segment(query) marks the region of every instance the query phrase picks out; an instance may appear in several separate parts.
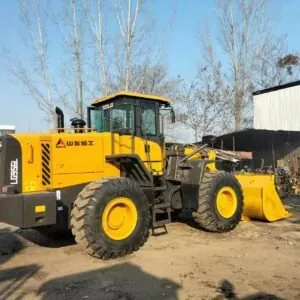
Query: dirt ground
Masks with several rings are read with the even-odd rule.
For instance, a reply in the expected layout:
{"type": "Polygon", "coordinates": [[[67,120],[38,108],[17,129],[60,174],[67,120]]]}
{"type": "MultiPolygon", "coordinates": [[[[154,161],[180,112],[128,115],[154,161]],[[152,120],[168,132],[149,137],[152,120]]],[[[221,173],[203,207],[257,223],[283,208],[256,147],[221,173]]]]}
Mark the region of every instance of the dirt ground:
{"type": "Polygon", "coordinates": [[[62,237],[48,246],[40,246],[29,241],[30,232],[18,230],[0,223],[0,299],[98,299],[102,300],[173,299],[300,299],[300,199],[293,198],[288,201],[287,208],[293,212],[293,216],[289,219],[273,223],[253,222],[241,222],[234,231],[224,234],[214,234],[201,231],[183,223],[175,223],[168,225],[168,234],[150,238],[143,248],[131,255],[118,260],[108,261],[97,260],[84,253],[71,237],[62,237]]]}

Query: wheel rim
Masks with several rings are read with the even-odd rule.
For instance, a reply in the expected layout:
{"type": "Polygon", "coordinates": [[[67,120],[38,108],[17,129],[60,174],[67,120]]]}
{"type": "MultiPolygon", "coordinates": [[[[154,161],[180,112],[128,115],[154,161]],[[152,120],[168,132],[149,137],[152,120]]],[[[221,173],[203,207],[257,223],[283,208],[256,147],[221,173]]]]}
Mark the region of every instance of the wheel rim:
{"type": "Polygon", "coordinates": [[[232,217],[236,211],[237,207],[237,197],[235,191],[230,187],[222,187],[224,188],[220,189],[217,195],[217,201],[216,199],[217,208],[218,212],[222,217],[227,219],[232,217]]]}
{"type": "Polygon", "coordinates": [[[103,213],[102,218],[102,226],[106,235],[110,238],[114,240],[120,240],[125,239],[131,235],[134,230],[137,223],[138,216],[136,207],[132,200],[128,198],[124,197],[119,197],[110,201],[106,206],[103,213]]]}

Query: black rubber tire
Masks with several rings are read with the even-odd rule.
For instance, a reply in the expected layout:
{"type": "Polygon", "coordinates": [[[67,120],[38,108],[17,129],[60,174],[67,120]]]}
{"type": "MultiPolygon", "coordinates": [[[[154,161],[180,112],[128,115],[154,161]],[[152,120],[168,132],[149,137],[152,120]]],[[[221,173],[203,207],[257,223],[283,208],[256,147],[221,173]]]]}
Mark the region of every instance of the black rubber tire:
{"type": "Polygon", "coordinates": [[[243,195],[241,186],[236,178],[232,174],[225,172],[205,172],[201,183],[199,189],[199,199],[198,210],[193,213],[194,220],[198,225],[201,228],[207,231],[214,232],[227,232],[233,230],[237,226],[241,219],[243,210],[243,195]],[[225,218],[218,213],[216,201],[219,190],[226,186],[231,187],[235,191],[237,198],[237,207],[235,213],[229,218],[225,218]]]}
{"type": "Polygon", "coordinates": [[[139,249],[147,240],[149,236],[150,220],[150,212],[148,199],[137,183],[127,178],[111,178],[111,177],[89,183],[80,193],[74,203],[71,213],[71,222],[72,232],[75,237],[76,242],[84,247],[87,252],[92,256],[103,259],[117,258],[131,253],[139,249]],[[128,238],[121,240],[113,240],[106,235],[103,229],[101,220],[102,214],[107,204],[116,197],[128,197],[133,201],[136,207],[138,215],[137,223],[133,232],[128,238]]]}

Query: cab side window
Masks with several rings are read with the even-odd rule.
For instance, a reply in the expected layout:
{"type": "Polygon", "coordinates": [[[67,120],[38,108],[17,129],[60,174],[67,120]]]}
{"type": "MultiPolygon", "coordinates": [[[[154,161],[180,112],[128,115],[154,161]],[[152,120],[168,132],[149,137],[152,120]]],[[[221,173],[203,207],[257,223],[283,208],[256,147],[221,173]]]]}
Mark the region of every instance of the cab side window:
{"type": "Polygon", "coordinates": [[[120,105],[116,105],[111,111],[111,130],[117,132],[126,133],[131,134],[134,130],[134,114],[133,105],[129,104],[122,104],[120,105]]]}
{"type": "Polygon", "coordinates": [[[102,132],[109,131],[109,111],[107,110],[97,109],[91,111],[91,125],[92,129],[97,130],[95,131],[102,132]]]}
{"type": "Polygon", "coordinates": [[[147,136],[153,136],[157,135],[157,128],[156,123],[157,125],[156,118],[156,105],[153,103],[143,103],[141,109],[141,114],[142,130],[143,134],[144,134],[147,136]]]}

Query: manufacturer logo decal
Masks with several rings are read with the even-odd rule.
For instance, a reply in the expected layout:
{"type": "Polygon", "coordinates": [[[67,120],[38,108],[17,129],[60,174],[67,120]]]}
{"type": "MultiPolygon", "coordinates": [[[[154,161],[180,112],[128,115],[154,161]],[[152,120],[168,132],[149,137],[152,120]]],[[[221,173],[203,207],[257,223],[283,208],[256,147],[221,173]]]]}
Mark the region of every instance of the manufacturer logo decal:
{"type": "Polygon", "coordinates": [[[66,146],[63,140],[60,138],[56,144],[56,148],[65,148],[66,146]]]}
{"type": "Polygon", "coordinates": [[[10,184],[17,185],[18,183],[18,159],[14,160],[13,159],[10,163],[10,184]]]}
{"type": "Polygon", "coordinates": [[[77,146],[92,146],[94,145],[94,141],[88,140],[83,140],[71,141],[73,140],[64,141],[60,138],[56,144],[56,148],[63,148],[77,146]]]}
{"type": "Polygon", "coordinates": [[[66,144],[67,142],[67,146],[92,146],[94,145],[94,141],[91,141],[83,140],[81,141],[67,141],[66,144]]]}

